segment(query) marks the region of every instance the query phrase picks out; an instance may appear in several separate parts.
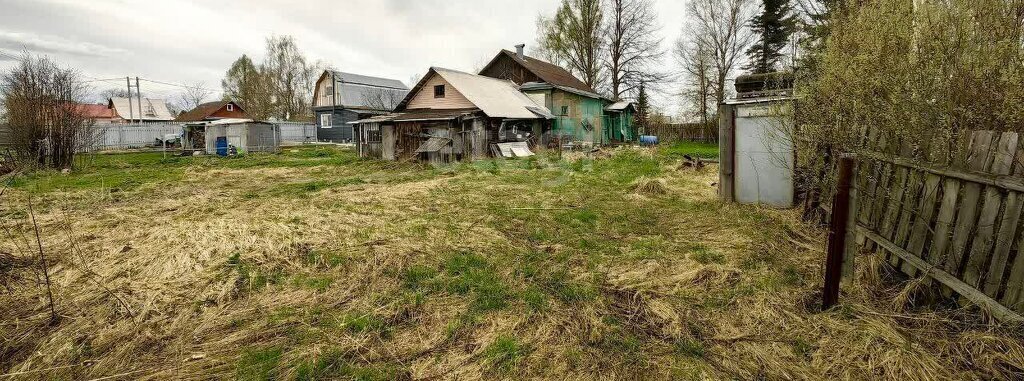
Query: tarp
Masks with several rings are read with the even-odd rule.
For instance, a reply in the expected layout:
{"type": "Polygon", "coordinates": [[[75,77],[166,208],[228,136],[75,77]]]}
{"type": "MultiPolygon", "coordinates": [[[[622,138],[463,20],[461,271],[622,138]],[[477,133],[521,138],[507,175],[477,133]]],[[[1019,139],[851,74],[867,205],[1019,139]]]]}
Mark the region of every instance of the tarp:
{"type": "Polygon", "coordinates": [[[536,155],[529,149],[527,142],[513,142],[509,143],[501,143],[497,144],[502,156],[510,158],[515,157],[527,157],[536,155]]]}
{"type": "Polygon", "coordinates": [[[451,139],[440,137],[431,137],[424,143],[415,151],[416,153],[431,152],[437,152],[446,147],[451,141],[451,139]]]}

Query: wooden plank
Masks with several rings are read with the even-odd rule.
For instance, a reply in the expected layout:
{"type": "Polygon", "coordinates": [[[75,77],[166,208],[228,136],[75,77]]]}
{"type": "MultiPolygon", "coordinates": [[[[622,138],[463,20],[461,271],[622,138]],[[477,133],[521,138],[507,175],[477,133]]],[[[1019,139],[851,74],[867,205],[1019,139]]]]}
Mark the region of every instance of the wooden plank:
{"type": "MultiPolygon", "coordinates": [[[[1014,239],[1017,234],[1022,212],[1024,212],[1024,196],[1020,193],[1012,192],[1006,198],[1005,209],[998,234],[987,274],[983,291],[992,298],[997,297],[1001,288],[1008,262],[1014,239]]],[[[1019,252],[1018,259],[1024,258],[1019,252]]],[[[1008,288],[1012,286],[1008,284],[1008,288]]]]}
{"type": "MultiPolygon", "coordinates": [[[[896,166],[893,185],[889,193],[887,207],[880,226],[877,232],[882,236],[891,241],[895,239],[896,233],[896,224],[901,213],[908,208],[904,206],[903,202],[907,188],[909,176],[909,168],[901,166],[896,166]]],[[[890,264],[898,269],[899,266],[899,257],[895,255],[890,255],[888,259],[890,264]]]]}
{"type": "MultiPolygon", "coordinates": [[[[946,271],[955,276],[959,276],[968,249],[968,245],[975,232],[978,221],[979,204],[982,196],[982,184],[969,182],[963,185],[961,201],[954,226],[949,254],[943,267],[946,271]]],[[[967,161],[968,169],[980,172],[985,171],[992,142],[993,135],[992,131],[976,131],[972,140],[970,155],[967,161]]]]}
{"type": "MultiPolygon", "coordinates": [[[[981,288],[982,279],[986,272],[993,257],[993,249],[995,242],[996,225],[1003,204],[1001,187],[985,186],[983,202],[973,241],[971,245],[962,279],[970,285],[981,288]]],[[[1005,132],[999,137],[999,141],[995,145],[995,150],[991,155],[989,172],[999,175],[1009,175],[1013,168],[1013,159],[1015,155],[1018,142],[1018,134],[1010,132],[1005,132]]],[[[1005,265],[999,265],[1000,275],[994,277],[1001,279],[1001,274],[1005,265]]],[[[997,260],[1005,262],[1005,257],[997,260]]],[[[985,289],[990,289],[986,284],[985,289]]]]}
{"type": "Polygon", "coordinates": [[[907,245],[908,251],[920,258],[925,259],[925,250],[932,228],[931,224],[937,213],[937,206],[942,177],[932,174],[926,174],[922,188],[922,194],[917,208],[919,213],[910,235],[909,241],[907,245]]]}
{"type": "Polygon", "coordinates": [[[735,107],[724,105],[720,108],[721,112],[720,114],[719,129],[720,139],[719,139],[721,162],[719,166],[720,173],[719,188],[721,199],[726,202],[733,202],[735,199],[735,180],[734,176],[735,166],[735,107]]]}
{"type": "Polygon", "coordinates": [[[924,261],[896,245],[890,241],[862,226],[858,226],[858,230],[868,238],[887,250],[895,254],[919,269],[924,275],[932,278],[949,287],[987,312],[1000,321],[1007,323],[1024,323],[1023,317],[945,271],[924,261]]]}
{"type": "MultiPolygon", "coordinates": [[[[858,206],[860,210],[859,217],[859,223],[868,224],[870,220],[875,193],[878,183],[878,178],[877,174],[880,169],[882,162],[875,160],[863,160],[859,158],[859,169],[857,185],[861,191],[858,194],[858,206]]],[[[872,149],[878,137],[877,129],[870,129],[867,138],[866,148],[872,149]]],[[[863,244],[863,237],[858,235],[858,244],[863,244]]]]}
{"type": "MultiPolygon", "coordinates": [[[[1016,257],[1013,261],[1006,282],[1006,290],[1000,300],[1007,306],[1019,312],[1024,313],[1024,253],[1021,253],[1020,248],[1024,247],[1024,234],[1018,232],[1021,236],[1019,240],[1013,240],[1013,246],[1010,251],[1017,251],[1016,257]]],[[[1024,176],[1024,143],[1018,147],[1014,168],[1014,176],[1024,176]]],[[[1024,194],[1016,196],[1024,199],[1024,194]]]]}
{"type": "Polygon", "coordinates": [[[932,173],[943,177],[954,178],[977,184],[998,187],[1013,191],[1024,193],[1024,178],[1019,176],[1007,175],[995,175],[978,171],[970,170],[964,170],[951,167],[922,164],[913,160],[898,158],[894,158],[887,155],[873,152],[865,152],[861,154],[866,158],[887,162],[899,166],[932,173]]]}
{"type": "MultiPolygon", "coordinates": [[[[893,242],[905,249],[911,225],[915,222],[911,219],[917,212],[918,201],[920,197],[922,172],[907,168],[906,173],[906,183],[902,197],[898,205],[900,206],[899,215],[893,237],[893,242]]],[[[900,269],[905,273],[911,276],[917,275],[914,267],[900,262],[899,257],[893,254],[891,261],[895,267],[900,269]]],[[[904,158],[908,158],[912,156],[913,148],[908,144],[904,144],[901,154],[904,158]]]]}

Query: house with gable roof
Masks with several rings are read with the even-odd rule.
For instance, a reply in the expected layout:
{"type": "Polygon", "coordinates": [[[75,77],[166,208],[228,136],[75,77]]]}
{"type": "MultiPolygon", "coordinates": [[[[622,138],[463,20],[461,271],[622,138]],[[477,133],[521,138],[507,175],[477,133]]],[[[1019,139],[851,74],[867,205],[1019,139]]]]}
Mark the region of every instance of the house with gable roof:
{"type": "Polygon", "coordinates": [[[517,85],[510,81],[448,69],[433,67],[396,107],[394,114],[378,116],[352,122],[355,127],[357,148],[361,156],[393,160],[417,159],[439,164],[462,160],[473,160],[496,156],[508,156],[507,152],[516,151],[518,156],[530,155],[529,146],[537,144],[539,138],[554,117],[547,109],[519,90],[517,85]]]}
{"type": "Polygon", "coordinates": [[[520,90],[551,111],[556,117],[552,129],[552,134],[563,142],[567,140],[577,143],[597,145],[635,141],[637,136],[633,121],[632,106],[626,102],[616,102],[597,93],[593,88],[574,76],[562,67],[524,54],[525,45],[516,45],[516,51],[502,50],[480,71],[480,75],[512,81],[520,86],[520,90]]]}
{"type": "Polygon", "coordinates": [[[330,70],[326,70],[316,82],[313,103],[318,140],[326,142],[351,142],[353,138],[353,127],[349,122],[378,115],[390,113],[408,94],[409,88],[399,80],[376,77],[330,70]]]}

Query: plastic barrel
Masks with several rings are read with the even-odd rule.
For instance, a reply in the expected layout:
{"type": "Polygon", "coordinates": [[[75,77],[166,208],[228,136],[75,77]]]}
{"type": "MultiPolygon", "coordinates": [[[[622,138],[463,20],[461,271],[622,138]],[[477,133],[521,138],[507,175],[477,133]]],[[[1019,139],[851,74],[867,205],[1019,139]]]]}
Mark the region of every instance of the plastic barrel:
{"type": "Polygon", "coordinates": [[[216,151],[217,155],[222,156],[228,156],[228,143],[226,137],[218,137],[216,140],[216,151]]]}
{"type": "Polygon", "coordinates": [[[658,143],[658,137],[656,136],[646,135],[642,135],[639,140],[641,145],[657,145],[658,143]]]}

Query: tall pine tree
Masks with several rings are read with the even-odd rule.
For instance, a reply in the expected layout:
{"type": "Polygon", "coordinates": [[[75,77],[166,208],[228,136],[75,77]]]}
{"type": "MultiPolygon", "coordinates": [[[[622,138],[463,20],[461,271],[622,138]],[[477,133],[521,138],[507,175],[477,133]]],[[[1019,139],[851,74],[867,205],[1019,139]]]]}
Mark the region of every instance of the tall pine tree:
{"type": "Polygon", "coordinates": [[[779,61],[784,55],[783,51],[789,43],[789,39],[796,27],[796,19],[793,15],[792,6],[789,0],[763,0],[761,13],[751,19],[749,25],[751,29],[757,36],[757,41],[746,52],[749,58],[749,62],[746,69],[755,74],[775,72],[779,67],[779,61]]]}

